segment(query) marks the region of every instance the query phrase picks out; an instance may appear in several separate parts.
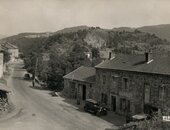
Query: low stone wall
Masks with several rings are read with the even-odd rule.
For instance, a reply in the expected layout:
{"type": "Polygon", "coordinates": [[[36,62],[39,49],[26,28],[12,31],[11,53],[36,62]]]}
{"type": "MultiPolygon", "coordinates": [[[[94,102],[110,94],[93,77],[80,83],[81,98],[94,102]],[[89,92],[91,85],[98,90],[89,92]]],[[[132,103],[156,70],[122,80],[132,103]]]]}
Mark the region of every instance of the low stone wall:
{"type": "Polygon", "coordinates": [[[4,112],[8,111],[9,106],[8,99],[1,99],[0,97],[0,114],[2,114],[4,112]]]}

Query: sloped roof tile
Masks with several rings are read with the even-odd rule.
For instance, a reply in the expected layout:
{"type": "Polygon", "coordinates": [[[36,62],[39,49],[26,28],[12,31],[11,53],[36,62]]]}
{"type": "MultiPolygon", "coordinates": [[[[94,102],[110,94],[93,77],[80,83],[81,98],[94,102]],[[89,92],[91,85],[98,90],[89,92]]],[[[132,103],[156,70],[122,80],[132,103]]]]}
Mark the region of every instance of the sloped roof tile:
{"type": "Polygon", "coordinates": [[[96,71],[94,67],[88,67],[82,66],[78,68],[64,76],[63,78],[68,79],[80,81],[85,82],[94,83],[95,79],[95,77],[96,71]]]}
{"type": "Polygon", "coordinates": [[[126,55],[120,54],[122,55],[116,55],[115,58],[111,59],[112,60],[107,60],[101,63],[96,66],[95,67],[95,68],[106,69],[120,70],[129,71],[140,72],[147,73],[162,74],[166,75],[170,75],[170,57],[166,56],[167,57],[163,57],[159,55],[156,56],[156,55],[153,56],[153,60],[149,63],[148,64],[145,60],[145,55],[142,54],[138,55],[126,55]]]}

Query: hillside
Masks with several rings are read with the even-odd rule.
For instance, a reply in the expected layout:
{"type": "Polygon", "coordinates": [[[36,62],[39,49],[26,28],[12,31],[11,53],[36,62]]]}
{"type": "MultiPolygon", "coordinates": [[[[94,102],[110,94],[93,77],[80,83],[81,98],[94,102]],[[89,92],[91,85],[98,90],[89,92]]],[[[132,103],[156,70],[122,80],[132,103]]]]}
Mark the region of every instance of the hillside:
{"type": "Polygon", "coordinates": [[[155,34],[161,38],[166,39],[170,41],[170,24],[166,24],[162,25],[158,25],[150,26],[146,26],[138,28],[140,31],[151,33],[155,34]]]}
{"type": "Polygon", "coordinates": [[[67,28],[65,28],[61,30],[56,31],[54,34],[59,34],[60,32],[60,34],[64,33],[68,33],[77,32],[77,31],[89,29],[90,27],[83,25],[85,26],[79,26],[67,28]]]}
{"type": "Polygon", "coordinates": [[[132,32],[137,28],[124,27],[120,27],[118,28],[114,28],[111,30],[116,31],[123,31],[132,32]]]}
{"type": "Polygon", "coordinates": [[[170,24],[161,24],[163,25],[159,25],[145,26],[137,28],[124,27],[114,28],[111,30],[116,31],[125,31],[132,32],[136,29],[143,32],[154,34],[163,39],[168,39],[166,40],[170,41],[170,24]]]}
{"type": "MultiPolygon", "coordinates": [[[[23,33],[3,39],[4,40],[14,44],[18,46],[23,53],[27,52],[29,49],[33,48],[34,44],[35,44],[40,47],[42,51],[48,51],[52,48],[55,48],[62,53],[71,51],[72,46],[76,44],[80,44],[89,50],[93,47],[99,48],[100,52],[108,48],[115,51],[115,53],[142,53],[146,51],[150,48],[154,51],[165,52],[169,52],[170,50],[170,46],[169,42],[163,39],[163,40],[156,35],[139,31],[139,30],[133,28],[133,29],[125,27],[108,30],[97,27],[77,26],[79,27],[66,28],[53,33],[23,33]]],[[[140,30],[144,31],[148,27],[141,27],[140,30]]]]}
{"type": "Polygon", "coordinates": [[[0,39],[4,39],[3,38],[7,37],[7,35],[0,34],[0,39]]]}
{"type": "Polygon", "coordinates": [[[3,39],[3,41],[9,42],[18,46],[20,50],[24,55],[23,55],[25,66],[28,72],[34,74],[37,61],[38,57],[38,63],[37,67],[36,74],[40,79],[44,81],[48,81],[47,83],[50,88],[51,89],[55,90],[57,86],[63,86],[63,80],[62,76],[83,65],[86,66],[94,66],[100,63],[104,58],[108,58],[108,54],[111,50],[114,53],[135,54],[143,53],[152,49],[153,52],[157,52],[161,53],[161,55],[169,53],[170,49],[170,44],[167,40],[163,40],[154,34],[147,33],[134,29],[128,31],[123,30],[125,28],[121,28],[122,30],[108,30],[97,27],[84,27],[75,27],[61,30],[54,33],[50,33],[50,35],[45,35],[48,33],[24,33],[3,39]],[[49,56],[48,62],[44,60],[44,55],[49,56]]]}

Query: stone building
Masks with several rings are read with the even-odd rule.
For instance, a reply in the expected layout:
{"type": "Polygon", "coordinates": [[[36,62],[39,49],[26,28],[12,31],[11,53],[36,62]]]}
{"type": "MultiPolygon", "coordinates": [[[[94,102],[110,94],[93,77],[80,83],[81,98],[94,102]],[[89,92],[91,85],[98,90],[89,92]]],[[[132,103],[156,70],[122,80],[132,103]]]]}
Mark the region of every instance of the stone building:
{"type": "Polygon", "coordinates": [[[14,45],[9,43],[10,42],[4,42],[2,43],[1,44],[1,49],[5,50],[10,53],[10,62],[14,62],[19,56],[19,51],[18,47],[14,45]]]}
{"type": "Polygon", "coordinates": [[[96,71],[94,67],[88,67],[82,66],[64,76],[64,89],[63,94],[67,96],[69,98],[76,99],[78,104],[82,101],[88,98],[94,98],[93,96],[93,92],[95,80],[95,75],[96,71]]]}
{"type": "Polygon", "coordinates": [[[124,115],[129,112],[133,114],[141,113],[146,112],[156,111],[159,109],[163,109],[170,101],[170,57],[164,57],[154,56],[149,53],[139,55],[116,55],[115,57],[105,61],[96,66],[95,65],[96,71],[95,91],[97,96],[94,96],[97,101],[105,104],[110,110],[120,114],[124,115]]]}

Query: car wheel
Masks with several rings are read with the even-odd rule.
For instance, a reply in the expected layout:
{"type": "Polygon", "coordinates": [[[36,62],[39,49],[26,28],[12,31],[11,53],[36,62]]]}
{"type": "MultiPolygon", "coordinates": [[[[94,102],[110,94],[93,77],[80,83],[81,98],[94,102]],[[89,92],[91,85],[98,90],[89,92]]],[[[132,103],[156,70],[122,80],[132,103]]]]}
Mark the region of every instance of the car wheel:
{"type": "Polygon", "coordinates": [[[101,115],[101,113],[100,112],[96,112],[96,114],[99,118],[101,115]]]}
{"type": "Polygon", "coordinates": [[[108,114],[106,110],[105,115],[107,115],[108,114]]]}
{"type": "Polygon", "coordinates": [[[84,111],[87,112],[87,108],[85,107],[84,106],[84,111]]]}

